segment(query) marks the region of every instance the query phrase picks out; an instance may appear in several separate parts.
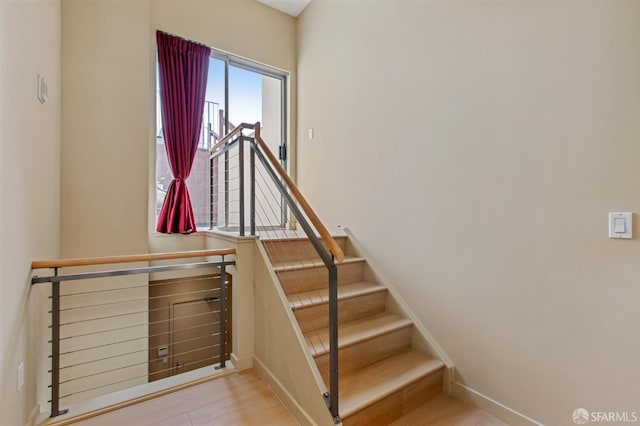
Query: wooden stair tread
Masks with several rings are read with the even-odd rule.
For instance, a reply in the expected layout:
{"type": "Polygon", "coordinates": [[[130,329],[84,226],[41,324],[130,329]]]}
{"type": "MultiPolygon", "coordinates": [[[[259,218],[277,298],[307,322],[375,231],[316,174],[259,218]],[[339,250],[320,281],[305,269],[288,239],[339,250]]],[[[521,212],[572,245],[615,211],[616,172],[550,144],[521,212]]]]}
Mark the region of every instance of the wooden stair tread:
{"type": "MultiPolygon", "coordinates": [[[[339,340],[338,345],[339,349],[406,327],[409,327],[413,325],[412,321],[393,314],[384,313],[377,315],[350,321],[340,325],[339,332],[339,340]]],[[[329,335],[328,328],[307,333],[305,337],[312,356],[316,357],[325,354],[329,352],[329,335]]]]}
{"type": "MultiPolygon", "coordinates": [[[[291,308],[295,310],[328,303],[328,288],[326,288],[290,294],[286,297],[289,301],[291,308]]],[[[338,300],[342,300],[374,293],[386,291],[386,288],[376,284],[365,282],[355,282],[357,283],[346,284],[338,286],[338,300]]]]}
{"type": "MultiPolygon", "coordinates": [[[[307,269],[325,266],[324,262],[319,258],[315,259],[299,260],[293,261],[277,262],[273,263],[273,267],[275,272],[279,272],[303,269],[307,269]]],[[[344,260],[340,264],[363,262],[366,260],[360,257],[349,256],[345,256],[344,260]]]]}
{"type": "Polygon", "coordinates": [[[408,350],[400,354],[383,360],[344,376],[340,381],[340,413],[343,419],[364,408],[401,389],[405,386],[445,367],[443,362],[412,350],[408,350]]]}

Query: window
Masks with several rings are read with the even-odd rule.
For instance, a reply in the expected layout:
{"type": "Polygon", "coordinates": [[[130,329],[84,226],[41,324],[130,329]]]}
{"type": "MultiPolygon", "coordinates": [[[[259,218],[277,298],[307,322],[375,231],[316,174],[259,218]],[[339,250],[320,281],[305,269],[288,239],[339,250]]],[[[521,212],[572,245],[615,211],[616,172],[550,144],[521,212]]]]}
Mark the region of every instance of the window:
{"type": "MultiPolygon", "coordinates": [[[[195,218],[198,229],[209,229],[211,214],[211,203],[216,201],[212,199],[210,187],[209,149],[229,131],[233,130],[238,123],[244,122],[248,123],[261,122],[264,139],[276,156],[280,156],[283,165],[286,169],[286,98],[286,85],[287,73],[267,67],[218,51],[213,50],[209,65],[207,87],[203,116],[203,123],[197,152],[187,184],[189,188],[195,218]]],[[[158,71],[157,70],[156,83],[156,218],[159,213],[168,187],[173,177],[167,160],[162,129],[158,71]]]]}

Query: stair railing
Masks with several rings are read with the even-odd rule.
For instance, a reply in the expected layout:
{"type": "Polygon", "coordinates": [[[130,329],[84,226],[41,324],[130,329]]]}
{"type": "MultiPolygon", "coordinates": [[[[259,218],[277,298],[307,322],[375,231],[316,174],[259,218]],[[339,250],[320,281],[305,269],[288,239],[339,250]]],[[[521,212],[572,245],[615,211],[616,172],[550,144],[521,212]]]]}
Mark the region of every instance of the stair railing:
{"type": "Polygon", "coordinates": [[[207,358],[198,358],[194,363],[211,365],[218,361],[216,368],[224,368],[229,351],[227,346],[228,330],[227,318],[228,312],[227,267],[237,263],[224,257],[235,254],[235,249],[218,249],[179,252],[73,259],[33,261],[31,266],[32,270],[51,270],[49,275],[32,277],[31,285],[46,286],[50,301],[51,331],[50,346],[50,418],[66,414],[69,409],[60,409],[61,401],[104,390],[108,394],[114,386],[121,388],[129,383],[139,384],[154,380],[154,374],[167,373],[170,369],[149,372],[149,366],[155,362],[165,362],[177,355],[166,345],[155,347],[148,342],[168,332],[151,335],[149,327],[154,324],[168,325],[169,319],[151,321],[149,316],[170,309],[166,307],[152,308],[149,304],[152,298],[166,301],[168,297],[198,297],[209,304],[215,301],[217,310],[178,318],[186,318],[214,314],[220,318],[207,324],[220,328],[216,333],[219,343],[204,347],[207,358]],[[175,278],[175,271],[190,271],[203,268],[219,268],[219,277],[190,275],[184,279],[190,282],[188,289],[175,293],[167,292],[170,288],[166,282],[157,285],[163,287],[160,297],[149,297],[149,290],[154,284],[146,278],[133,284],[128,281],[134,275],[172,273],[172,282],[182,278],[175,278]],[[174,260],[196,258],[194,262],[187,262],[121,269],[104,269],[105,265],[174,260]],[[136,370],[123,380],[118,375],[126,369],[136,370]],[[121,358],[123,365],[103,367],[105,363],[110,363],[121,358]],[[121,277],[127,282],[113,284],[109,280],[121,277]],[[166,353],[156,359],[155,355],[163,346],[166,353]],[[98,376],[105,378],[108,383],[96,383],[98,376]],[[77,370],[81,371],[78,376],[69,373],[77,370]],[[202,281],[196,285],[192,283],[196,278],[202,281]],[[62,389],[73,385],[73,390],[62,389]],[[86,272],[88,267],[98,269],[86,272]],[[137,358],[131,363],[130,356],[137,358]],[[219,280],[219,287],[213,284],[219,280]]]}
{"type": "Polygon", "coordinates": [[[338,362],[338,273],[336,262],[341,263],[344,259],[343,251],[305,199],[300,191],[266,144],[261,135],[261,126],[258,122],[254,124],[243,123],[239,125],[211,148],[210,153],[211,183],[211,216],[210,227],[226,231],[235,231],[233,224],[237,223],[237,231],[240,236],[261,234],[256,225],[256,157],[268,177],[270,182],[291,212],[309,240],[328,271],[329,347],[329,390],[322,395],[336,424],[340,422],[338,399],[338,379],[339,375],[338,362]],[[216,174],[223,174],[224,190],[217,187],[216,174]],[[219,206],[213,194],[223,195],[222,213],[218,212],[219,206]],[[231,158],[230,151],[237,148],[237,155],[231,158]],[[236,211],[230,212],[232,203],[238,206],[236,211]],[[224,161],[222,171],[218,167],[220,159],[224,161]],[[231,188],[231,182],[235,183],[237,194],[231,188]],[[249,153],[245,149],[245,143],[249,146],[249,153]],[[247,214],[249,225],[245,224],[247,214]],[[230,213],[238,216],[233,219],[230,213]]]}

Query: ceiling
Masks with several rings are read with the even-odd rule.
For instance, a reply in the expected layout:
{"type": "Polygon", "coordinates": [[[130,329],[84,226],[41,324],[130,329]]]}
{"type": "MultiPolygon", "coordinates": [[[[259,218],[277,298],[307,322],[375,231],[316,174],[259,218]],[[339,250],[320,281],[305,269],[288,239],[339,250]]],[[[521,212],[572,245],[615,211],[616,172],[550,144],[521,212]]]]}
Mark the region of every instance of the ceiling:
{"type": "Polygon", "coordinates": [[[312,0],[256,0],[258,1],[292,16],[297,17],[304,9],[310,2],[312,0]]]}

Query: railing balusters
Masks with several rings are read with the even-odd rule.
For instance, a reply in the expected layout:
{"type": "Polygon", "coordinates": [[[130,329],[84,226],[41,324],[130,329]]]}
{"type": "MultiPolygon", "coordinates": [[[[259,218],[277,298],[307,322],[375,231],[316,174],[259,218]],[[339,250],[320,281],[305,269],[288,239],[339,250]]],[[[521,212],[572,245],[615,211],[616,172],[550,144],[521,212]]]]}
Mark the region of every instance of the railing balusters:
{"type": "Polygon", "coordinates": [[[245,236],[245,200],[244,193],[245,188],[244,181],[245,183],[244,168],[244,144],[241,136],[240,135],[241,140],[238,145],[239,177],[239,218],[240,236],[245,236]]]}
{"type": "Polygon", "coordinates": [[[225,207],[224,214],[225,216],[224,225],[227,230],[229,227],[229,174],[229,153],[227,150],[224,155],[224,203],[225,207]]]}
{"type": "Polygon", "coordinates": [[[223,263],[220,268],[220,330],[220,369],[225,368],[226,357],[227,327],[227,295],[226,272],[226,267],[224,263],[224,255],[223,258],[223,263]]]}
{"type": "Polygon", "coordinates": [[[340,422],[338,399],[339,393],[339,377],[338,354],[338,279],[337,268],[334,261],[329,267],[329,341],[330,351],[329,355],[330,359],[330,395],[329,408],[336,424],[340,422]]]}
{"type": "Polygon", "coordinates": [[[250,213],[250,235],[255,237],[256,233],[256,213],[255,206],[256,200],[255,177],[255,143],[251,143],[250,148],[250,213]]]}
{"type": "MultiPolygon", "coordinates": [[[[52,340],[51,373],[52,377],[51,392],[51,417],[55,417],[67,413],[68,409],[60,410],[59,405],[59,389],[60,357],[60,281],[52,281],[52,340]]],[[[54,277],[58,277],[58,268],[54,268],[54,277]]]]}

